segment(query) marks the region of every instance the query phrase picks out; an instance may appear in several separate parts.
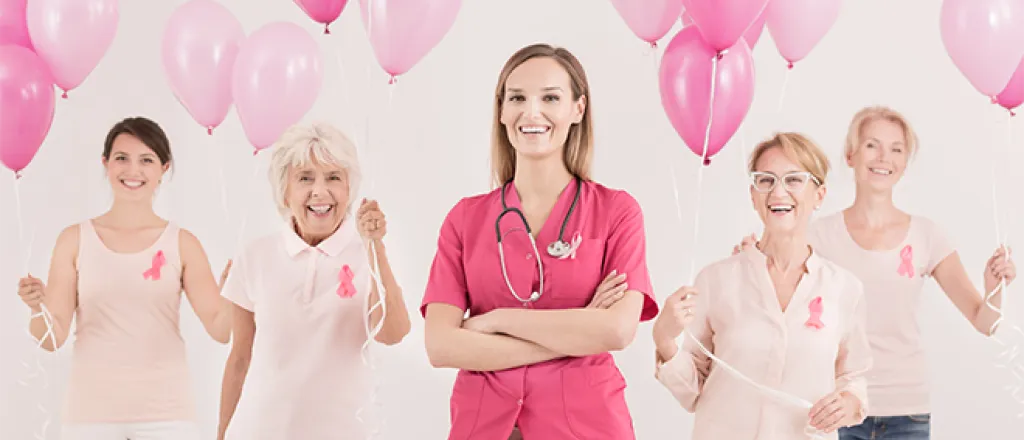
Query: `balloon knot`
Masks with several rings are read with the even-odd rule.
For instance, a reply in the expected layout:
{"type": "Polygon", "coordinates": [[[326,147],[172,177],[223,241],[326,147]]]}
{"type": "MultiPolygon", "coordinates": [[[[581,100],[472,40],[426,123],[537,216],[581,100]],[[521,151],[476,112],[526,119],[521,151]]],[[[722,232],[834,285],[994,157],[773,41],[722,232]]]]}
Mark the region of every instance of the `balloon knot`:
{"type": "Polygon", "coordinates": [[[996,96],[991,96],[990,99],[990,103],[995,104],[999,103],[998,102],[998,100],[996,96]]]}
{"type": "Polygon", "coordinates": [[[253,155],[254,157],[258,154],[260,150],[258,148],[254,148],[253,151],[253,155]]]}
{"type": "Polygon", "coordinates": [[[21,179],[22,175],[20,171],[16,171],[15,174],[15,180],[21,179]]]}
{"type": "Polygon", "coordinates": [[[650,48],[653,49],[657,49],[658,47],[657,42],[655,41],[651,41],[650,44],[650,48]]]}
{"type": "Polygon", "coordinates": [[[329,24],[325,24],[324,30],[324,34],[327,35],[331,34],[329,27],[329,24]]]}
{"type": "Polygon", "coordinates": [[[211,126],[207,127],[207,131],[208,135],[212,135],[213,133],[213,128],[214,127],[211,126]]]}
{"type": "Polygon", "coordinates": [[[65,89],[65,91],[63,91],[62,95],[61,95],[63,99],[68,99],[68,93],[65,89]]]}
{"type": "Polygon", "coordinates": [[[720,62],[725,56],[725,52],[724,50],[720,52],[718,52],[718,55],[714,55],[719,58],[718,59],[720,62]]]}
{"type": "Polygon", "coordinates": [[[794,66],[793,62],[789,61],[788,64],[787,68],[791,70],[794,66]]]}
{"type": "Polygon", "coordinates": [[[1016,115],[1014,111],[1012,109],[1008,111],[1010,112],[1009,113],[1011,117],[1015,116],[1016,115]]]}
{"type": "Polygon", "coordinates": [[[396,83],[397,79],[394,75],[391,75],[389,79],[388,84],[392,85],[396,83]]]}
{"type": "Polygon", "coordinates": [[[705,166],[709,166],[711,162],[710,158],[705,158],[703,162],[704,167],[705,166]]]}

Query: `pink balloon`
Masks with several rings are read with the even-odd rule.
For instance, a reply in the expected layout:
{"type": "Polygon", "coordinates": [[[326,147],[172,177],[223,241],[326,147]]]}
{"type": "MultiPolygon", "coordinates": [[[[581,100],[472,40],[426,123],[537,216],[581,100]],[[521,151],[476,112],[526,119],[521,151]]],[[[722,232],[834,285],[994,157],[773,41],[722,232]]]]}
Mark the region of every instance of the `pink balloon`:
{"type": "Polygon", "coordinates": [[[37,53],[45,60],[53,75],[56,85],[64,91],[63,97],[67,98],[67,92],[78,87],[95,68],[111,46],[117,30],[119,18],[118,0],[32,0],[28,2],[27,13],[28,30],[37,53]]]}
{"type": "Polygon", "coordinates": [[[1024,58],[1022,58],[1008,84],[996,98],[998,104],[1010,111],[1011,115],[1014,115],[1013,109],[1024,103],[1024,58]]]}
{"type": "Polygon", "coordinates": [[[324,25],[324,34],[330,34],[329,25],[338,19],[349,0],[294,0],[297,5],[302,9],[304,13],[316,22],[324,25]]]}
{"type": "Polygon", "coordinates": [[[229,10],[213,0],[192,0],[177,8],[168,21],[163,37],[161,51],[163,67],[173,93],[197,123],[207,128],[209,133],[224,121],[232,103],[231,83],[233,72],[233,67],[245,35],[241,24],[229,10]]]}
{"type": "Polygon", "coordinates": [[[275,22],[263,26],[243,42],[234,65],[232,81],[232,93],[238,115],[246,135],[256,152],[271,146],[288,127],[300,121],[314,104],[323,82],[322,62],[317,42],[300,26],[287,22],[275,22]]]}
{"type": "Polygon", "coordinates": [[[710,158],[719,152],[736,132],[752,105],[754,92],[754,65],[750,50],[745,41],[740,41],[721,55],[703,39],[697,26],[690,26],[682,30],[671,40],[664,53],[659,72],[659,83],[662,105],[673,127],[690,150],[710,163],[710,158]],[[703,154],[710,116],[711,120],[710,135],[707,142],[707,155],[703,154]],[[715,81],[713,109],[708,109],[712,103],[712,77],[715,81]]]}
{"type": "Polygon", "coordinates": [[[943,45],[955,65],[974,87],[984,95],[995,98],[1008,84],[1024,54],[1024,2],[1017,0],[943,0],[940,16],[940,29],[943,45]]]}
{"type": "Polygon", "coordinates": [[[693,23],[700,31],[706,42],[717,51],[725,50],[735,45],[745,33],[755,22],[765,9],[769,0],[684,0],[684,6],[693,23]]]}
{"type": "Polygon", "coordinates": [[[677,17],[682,13],[684,0],[611,0],[612,5],[635,35],[652,46],[656,46],[656,42],[665,36],[674,24],[677,17]]]}
{"type": "MultiPolygon", "coordinates": [[[[748,47],[752,50],[757,43],[765,26],[766,15],[763,11],[751,26],[747,30],[743,35],[743,39],[748,43],[748,47]]],[[[680,18],[681,23],[683,27],[689,26],[693,24],[692,18],[684,11],[680,18]]]]}
{"type": "Polygon", "coordinates": [[[394,78],[407,72],[441,41],[453,24],[461,7],[462,0],[372,0],[360,0],[361,16],[376,58],[381,67],[394,78]]]}
{"type": "Polygon", "coordinates": [[[52,78],[48,68],[42,59],[29,49],[14,45],[0,46],[0,163],[15,172],[16,176],[20,177],[20,173],[32,161],[50,130],[54,116],[55,96],[52,78]]]}
{"type": "Polygon", "coordinates": [[[789,64],[790,69],[794,63],[805,58],[810,52],[825,36],[837,20],[842,7],[842,0],[771,0],[766,10],[766,26],[780,54],[789,64]]]}
{"type": "Polygon", "coordinates": [[[27,28],[26,9],[26,4],[27,0],[0,0],[0,45],[12,44],[21,46],[34,51],[27,28]]]}

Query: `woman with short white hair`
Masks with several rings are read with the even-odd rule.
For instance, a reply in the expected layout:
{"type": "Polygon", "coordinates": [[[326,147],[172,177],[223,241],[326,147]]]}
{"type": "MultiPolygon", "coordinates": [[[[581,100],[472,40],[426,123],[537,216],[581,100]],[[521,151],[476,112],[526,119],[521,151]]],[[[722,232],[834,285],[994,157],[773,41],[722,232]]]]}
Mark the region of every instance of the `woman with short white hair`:
{"type": "Polygon", "coordinates": [[[386,231],[386,220],[376,201],[363,200],[353,213],[353,203],[361,177],[355,146],[343,133],[328,124],[296,125],[284,133],[274,146],[269,172],[275,202],[286,222],[283,229],[253,241],[239,254],[222,294],[234,303],[234,338],[223,379],[218,439],[364,439],[368,430],[356,416],[360,409],[368,406],[368,376],[359,352],[367,340],[366,328],[380,328],[374,340],[390,346],[401,341],[411,328],[401,291],[392,272],[383,242],[386,231]],[[372,256],[363,241],[370,241],[384,291],[384,311],[378,305],[378,291],[370,272],[372,256]]]}

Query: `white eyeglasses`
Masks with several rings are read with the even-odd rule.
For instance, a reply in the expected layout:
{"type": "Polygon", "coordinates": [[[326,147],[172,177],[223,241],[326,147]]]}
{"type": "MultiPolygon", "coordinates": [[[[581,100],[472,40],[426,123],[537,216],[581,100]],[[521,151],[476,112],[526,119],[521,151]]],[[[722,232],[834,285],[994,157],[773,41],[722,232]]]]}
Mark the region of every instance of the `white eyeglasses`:
{"type": "Polygon", "coordinates": [[[773,191],[780,180],[784,181],[784,188],[789,192],[793,193],[801,191],[806,185],[808,181],[812,181],[820,186],[821,184],[815,176],[807,171],[800,171],[787,173],[781,177],[769,172],[750,172],[751,185],[757,192],[768,193],[773,191]]]}

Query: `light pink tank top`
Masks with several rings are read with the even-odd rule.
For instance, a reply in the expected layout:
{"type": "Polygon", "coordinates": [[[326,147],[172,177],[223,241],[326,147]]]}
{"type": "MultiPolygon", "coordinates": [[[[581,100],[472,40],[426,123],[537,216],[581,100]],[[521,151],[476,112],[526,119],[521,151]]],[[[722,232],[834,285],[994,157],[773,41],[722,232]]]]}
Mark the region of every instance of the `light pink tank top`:
{"type": "Polygon", "coordinates": [[[195,414],[184,344],[179,329],[182,266],[179,251],[179,228],[171,222],[151,247],[139,253],[114,253],[101,240],[89,220],[80,224],[78,268],[78,303],[70,380],[64,418],[71,423],[102,423],[192,420],[195,414]]]}

